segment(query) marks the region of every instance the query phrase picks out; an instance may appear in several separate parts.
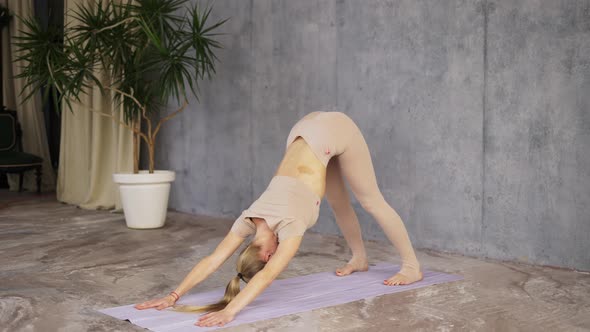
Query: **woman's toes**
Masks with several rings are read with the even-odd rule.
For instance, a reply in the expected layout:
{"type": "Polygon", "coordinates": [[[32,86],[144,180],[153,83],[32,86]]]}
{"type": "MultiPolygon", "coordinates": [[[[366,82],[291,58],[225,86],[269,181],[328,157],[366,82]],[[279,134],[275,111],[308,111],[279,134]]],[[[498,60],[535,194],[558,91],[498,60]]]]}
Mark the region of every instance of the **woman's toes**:
{"type": "Polygon", "coordinates": [[[398,285],[407,285],[418,281],[422,279],[422,274],[420,271],[416,276],[410,277],[400,273],[398,273],[387,280],[389,285],[397,286],[398,285]]]}
{"type": "Polygon", "coordinates": [[[343,266],[337,269],[336,270],[336,275],[340,276],[344,276],[349,275],[355,272],[363,272],[368,270],[368,264],[365,259],[365,261],[351,261],[347,263],[343,266]]]}
{"type": "Polygon", "coordinates": [[[345,266],[340,268],[336,270],[336,274],[339,276],[345,276],[350,274],[353,272],[353,268],[351,265],[347,264],[345,266]]]}

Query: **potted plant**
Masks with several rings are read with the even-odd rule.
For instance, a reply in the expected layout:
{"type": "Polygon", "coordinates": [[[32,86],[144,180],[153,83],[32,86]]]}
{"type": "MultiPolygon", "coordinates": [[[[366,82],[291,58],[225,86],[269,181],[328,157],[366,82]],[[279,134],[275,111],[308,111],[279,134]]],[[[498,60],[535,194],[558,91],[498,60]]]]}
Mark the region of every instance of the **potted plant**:
{"type": "Polygon", "coordinates": [[[155,140],[163,124],[183,111],[188,106],[187,89],[197,97],[199,81],[211,77],[215,70],[216,57],[213,51],[222,46],[215,39],[217,30],[226,20],[208,24],[212,7],[186,6],[187,0],[111,0],[94,2],[79,6],[68,14],[74,23],[61,28],[51,26],[46,31],[34,17],[21,18],[27,29],[16,42],[19,58],[29,64],[18,77],[24,78],[33,91],[45,86],[45,98],[51,93],[55,100],[64,104],[71,110],[72,102],[81,102],[80,98],[89,88],[98,87],[103,94],[111,97],[122,109],[124,121],[119,120],[118,116],[93,109],[89,110],[113,119],[133,132],[134,142],[134,174],[113,174],[114,181],[119,184],[126,222],[129,228],[155,228],[164,226],[170,185],[175,176],[174,172],[154,169],[155,140]],[[139,144],[142,139],[146,143],[149,157],[149,170],[139,171],[139,144]],[[178,108],[168,114],[159,114],[170,99],[176,100],[178,108]]]}

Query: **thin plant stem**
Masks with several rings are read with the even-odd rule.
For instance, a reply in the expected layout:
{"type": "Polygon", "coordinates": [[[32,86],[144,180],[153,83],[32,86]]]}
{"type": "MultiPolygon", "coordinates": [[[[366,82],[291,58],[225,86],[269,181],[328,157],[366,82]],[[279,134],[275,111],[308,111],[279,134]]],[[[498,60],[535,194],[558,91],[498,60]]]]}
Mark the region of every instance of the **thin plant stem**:
{"type": "Polygon", "coordinates": [[[135,20],[135,17],[130,17],[110,26],[105,27],[98,30],[94,31],[95,34],[106,30],[111,29],[123,24],[127,23],[127,22],[135,20]]]}
{"type": "Polygon", "coordinates": [[[81,107],[85,107],[88,111],[96,113],[102,116],[108,117],[112,119],[113,121],[117,122],[121,125],[130,130],[141,137],[149,144],[149,141],[147,135],[146,135],[139,130],[136,129],[128,125],[115,117],[114,115],[102,112],[92,108],[93,107],[85,106],[85,105],[81,107]]]}
{"type": "Polygon", "coordinates": [[[137,130],[133,132],[133,162],[134,160],[133,167],[133,171],[136,175],[139,171],[139,158],[140,144],[140,140],[137,133],[139,131],[141,124],[139,119],[135,119],[133,126],[137,130]]]}
{"type": "MultiPolygon", "coordinates": [[[[49,56],[46,57],[46,61],[48,68],[48,69],[50,76],[55,83],[55,79],[51,64],[50,65],[49,56]]],[[[63,93],[58,84],[54,84],[54,85],[60,94],[63,95],[63,93]]]]}
{"type": "Polygon", "coordinates": [[[118,89],[111,86],[107,87],[104,88],[107,89],[122,95],[125,97],[132,99],[135,103],[140,109],[145,110],[145,107],[133,96],[118,89]]]}
{"type": "Polygon", "coordinates": [[[123,96],[124,97],[132,99],[136,105],[140,108],[142,117],[146,120],[148,127],[148,136],[151,141],[152,137],[152,123],[151,119],[147,116],[146,111],[146,107],[138,101],[139,100],[132,95],[111,86],[110,87],[106,87],[106,89],[110,90],[123,96]]]}
{"type": "Polygon", "coordinates": [[[153,136],[154,140],[156,136],[160,129],[162,124],[167,121],[171,119],[178,114],[184,110],[188,104],[188,103],[187,99],[184,99],[183,105],[177,110],[169,115],[161,119],[160,120],[153,134],[153,136]]]}

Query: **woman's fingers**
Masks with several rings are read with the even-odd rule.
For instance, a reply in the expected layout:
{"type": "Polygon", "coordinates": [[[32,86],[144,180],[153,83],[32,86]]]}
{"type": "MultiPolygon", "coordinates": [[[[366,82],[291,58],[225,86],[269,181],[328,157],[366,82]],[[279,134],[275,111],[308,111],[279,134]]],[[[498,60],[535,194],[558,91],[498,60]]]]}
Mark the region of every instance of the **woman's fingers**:
{"type": "Polygon", "coordinates": [[[140,309],[150,308],[151,307],[154,300],[149,301],[145,302],[144,302],[135,306],[135,308],[140,309]]]}
{"type": "Polygon", "coordinates": [[[209,327],[212,326],[218,325],[222,322],[218,319],[213,319],[207,323],[206,324],[205,326],[209,327]]]}
{"type": "Polygon", "coordinates": [[[209,319],[207,319],[201,320],[201,319],[195,323],[195,325],[203,327],[201,326],[208,326],[209,319]]]}
{"type": "Polygon", "coordinates": [[[154,299],[156,300],[152,300],[141,303],[134,306],[137,309],[141,309],[139,310],[145,309],[152,308],[156,307],[156,309],[160,310],[167,307],[168,306],[168,302],[164,299],[154,299]],[[161,308],[160,309],[161,306],[165,306],[161,308]]]}
{"type": "Polygon", "coordinates": [[[211,323],[214,318],[210,317],[202,320],[199,320],[197,324],[200,326],[210,326],[207,324],[211,323]]]}
{"type": "Polygon", "coordinates": [[[217,325],[218,326],[223,326],[227,323],[231,321],[233,318],[233,316],[228,316],[228,314],[222,311],[218,312],[214,312],[204,315],[200,317],[198,322],[195,323],[195,325],[203,327],[204,326],[208,327],[217,325]]]}
{"type": "Polygon", "coordinates": [[[216,313],[210,313],[200,317],[199,320],[196,325],[201,326],[211,326],[215,324],[218,320],[215,314],[216,313]]]}
{"type": "Polygon", "coordinates": [[[209,312],[211,313],[208,313],[199,317],[199,321],[202,321],[210,317],[215,313],[213,312],[209,312]]]}

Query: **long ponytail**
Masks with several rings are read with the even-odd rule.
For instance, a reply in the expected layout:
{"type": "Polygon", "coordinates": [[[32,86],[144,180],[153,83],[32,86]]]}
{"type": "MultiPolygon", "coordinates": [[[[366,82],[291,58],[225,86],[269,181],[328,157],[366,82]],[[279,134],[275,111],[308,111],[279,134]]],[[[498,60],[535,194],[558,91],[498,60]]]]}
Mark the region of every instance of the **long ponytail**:
{"type": "Polygon", "coordinates": [[[237,262],[237,268],[238,274],[231,279],[227,286],[223,297],[219,302],[203,306],[177,305],[173,306],[175,311],[192,313],[207,312],[211,312],[223,310],[237,295],[240,291],[240,279],[247,283],[258,272],[263,269],[266,264],[257,257],[261,247],[251,244],[241,252],[237,262]]]}

